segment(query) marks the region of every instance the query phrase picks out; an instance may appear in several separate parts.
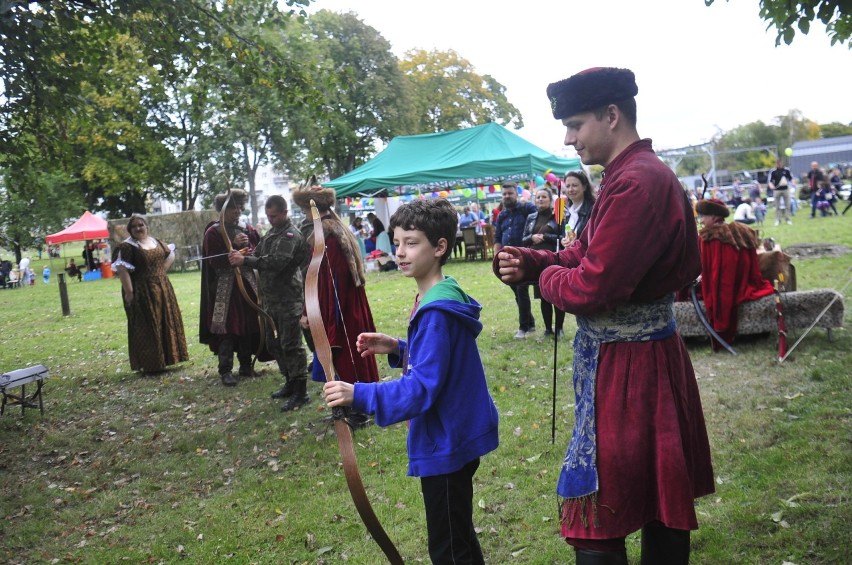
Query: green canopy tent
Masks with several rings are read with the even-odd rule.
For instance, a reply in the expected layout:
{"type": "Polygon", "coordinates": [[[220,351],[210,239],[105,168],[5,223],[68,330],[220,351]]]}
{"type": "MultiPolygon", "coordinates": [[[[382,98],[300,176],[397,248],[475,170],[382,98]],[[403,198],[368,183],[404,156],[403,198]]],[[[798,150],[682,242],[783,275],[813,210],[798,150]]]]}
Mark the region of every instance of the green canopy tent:
{"type": "Polygon", "coordinates": [[[395,137],[385,149],[365,164],[323,185],[335,189],[338,198],[352,196],[375,196],[386,191],[389,196],[432,191],[463,186],[469,187],[493,184],[507,179],[519,181],[532,179],[549,170],[560,176],[566,172],[580,168],[580,159],[564,159],[551,154],[494,122],[467,129],[431,134],[395,137]]]}

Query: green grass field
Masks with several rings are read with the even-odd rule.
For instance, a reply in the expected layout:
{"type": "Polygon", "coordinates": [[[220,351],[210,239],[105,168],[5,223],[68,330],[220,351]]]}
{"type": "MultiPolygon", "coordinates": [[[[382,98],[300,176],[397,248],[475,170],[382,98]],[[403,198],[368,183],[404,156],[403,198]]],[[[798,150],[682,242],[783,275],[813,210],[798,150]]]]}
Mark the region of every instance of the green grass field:
{"type": "MultiPolygon", "coordinates": [[[[333,430],[318,396],[319,384],[310,384],[313,402],[297,413],[282,414],[268,395],[282,384],[271,364],[232,390],[220,386],[214,355],[197,342],[199,272],[171,275],[180,301],[190,347],[190,361],[156,378],[131,373],[127,364],[126,325],[117,279],[67,284],[72,316],[63,317],[55,275],[46,286],[40,279],[42,261],[33,262],[39,280],[33,287],[0,291],[0,371],[42,363],[52,372],[44,388],[45,415],[11,406],[0,419],[0,563],[383,563],[383,556],[362,525],[346,487],[333,430]]],[[[713,453],[717,492],[697,502],[700,529],[692,535],[693,564],[848,564],[852,518],[849,500],[852,457],[849,333],[844,327],[830,343],[820,328],[808,335],[787,362],[778,366],[775,336],[738,341],[739,356],[711,352],[707,341],[688,342],[701,390],[713,453]]],[[[483,459],[475,480],[475,517],[487,563],[572,563],[574,554],[559,537],[555,483],[574,417],[570,377],[571,341],[558,344],[556,443],[551,443],[552,342],[512,340],[518,316],[510,291],[491,275],[488,263],[451,261],[445,270],[484,306],[479,344],[493,396],[501,414],[501,447],[483,459]]],[[[370,427],[355,434],[360,468],[376,513],[407,562],[428,562],[419,481],[406,476],[405,425],[370,427]]],[[[370,273],[367,291],[379,331],[403,335],[414,292],[414,283],[395,273],[370,273]]],[[[792,226],[760,228],[783,246],[804,242],[852,245],[852,216],[806,220],[801,212],[792,226]]],[[[849,280],[852,254],[795,261],[800,289],[841,288],[849,280]]],[[[627,538],[631,562],[638,562],[638,536],[627,538]]],[[[381,360],[380,369],[385,378],[397,375],[381,360]]],[[[573,318],[568,315],[566,333],[573,336],[573,318]]]]}

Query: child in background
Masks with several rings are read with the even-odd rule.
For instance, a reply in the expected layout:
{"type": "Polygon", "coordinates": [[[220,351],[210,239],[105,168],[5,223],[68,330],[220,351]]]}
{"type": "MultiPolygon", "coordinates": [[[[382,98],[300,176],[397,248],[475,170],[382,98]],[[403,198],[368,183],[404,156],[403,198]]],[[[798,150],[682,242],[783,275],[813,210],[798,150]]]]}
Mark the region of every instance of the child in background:
{"type": "Polygon", "coordinates": [[[755,200],[754,207],[754,213],[756,220],[756,225],[762,226],[767,212],[767,205],[764,198],[759,197],[755,200]]]}
{"type": "Polygon", "coordinates": [[[435,563],[485,563],[473,524],[473,477],[483,456],[498,447],[498,413],[489,392],[476,340],[483,327],[479,319],[481,305],[463,291],[454,279],[443,275],[442,269],[453,247],[457,229],[457,213],[446,199],[413,201],[400,207],[390,220],[398,265],[403,275],[416,280],[418,291],[409,321],[407,341],[378,333],[363,333],[358,336],[357,347],[362,356],[387,354],[390,365],[403,368],[402,378],[387,382],[350,384],[340,381],[326,382],[323,393],[329,406],[349,406],[375,416],[375,423],[383,426],[410,420],[408,443],[409,476],[419,476],[425,506],[430,559],[435,563]]]}

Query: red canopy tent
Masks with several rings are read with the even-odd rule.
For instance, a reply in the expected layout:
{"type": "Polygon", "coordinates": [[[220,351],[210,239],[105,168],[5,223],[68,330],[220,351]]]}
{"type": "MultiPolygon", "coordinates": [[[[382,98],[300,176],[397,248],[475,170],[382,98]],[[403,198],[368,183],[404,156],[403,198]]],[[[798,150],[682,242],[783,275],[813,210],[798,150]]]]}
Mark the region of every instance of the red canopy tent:
{"type": "Polygon", "coordinates": [[[53,245],[70,242],[98,239],[104,239],[109,237],[108,222],[86,211],[80,219],[66,229],[46,237],[47,244],[53,245]]]}
{"type": "MultiPolygon", "coordinates": [[[[78,241],[84,241],[109,238],[108,222],[86,211],[74,224],[59,232],[46,236],[47,245],[55,245],[78,241]]],[[[108,261],[102,262],[96,261],[97,270],[83,274],[83,280],[93,280],[112,277],[112,271],[108,261]]],[[[99,247],[94,250],[99,253],[99,247]]]]}

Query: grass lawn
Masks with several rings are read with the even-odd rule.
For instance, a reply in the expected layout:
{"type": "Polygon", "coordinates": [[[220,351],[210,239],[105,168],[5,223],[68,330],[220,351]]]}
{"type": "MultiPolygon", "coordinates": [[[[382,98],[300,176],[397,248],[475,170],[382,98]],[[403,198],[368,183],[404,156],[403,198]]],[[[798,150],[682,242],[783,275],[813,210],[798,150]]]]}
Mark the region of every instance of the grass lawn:
{"type": "MultiPolygon", "coordinates": [[[[33,287],[0,291],[0,371],[42,363],[51,370],[45,389],[45,415],[11,406],[0,419],[0,563],[382,563],[384,558],[359,519],[345,484],[333,429],[318,398],[319,384],[310,384],[313,402],[297,413],[282,414],[268,395],[282,384],[271,363],[232,390],[220,386],[214,354],[197,342],[199,272],[172,274],[183,313],[191,360],[155,379],[130,372],[127,361],[126,325],[117,278],[67,285],[72,316],[63,317],[56,278],[43,285],[40,274],[46,260],[33,262],[39,280],[33,287]]],[[[778,365],[775,335],[737,341],[738,356],[712,352],[706,340],[688,342],[699,383],[713,452],[717,492],[696,502],[701,528],[692,535],[692,564],[847,564],[852,543],[850,492],[852,441],[850,379],[851,332],[843,328],[830,343],[820,328],[808,335],[785,364],[778,365]]],[[[556,442],[551,444],[553,343],[534,340],[514,341],[518,315],[509,289],[492,276],[487,263],[451,261],[445,270],[484,306],[479,344],[493,396],[501,415],[501,446],[483,459],[475,480],[475,517],[487,563],[572,563],[574,554],[558,535],[556,480],[573,421],[569,340],[558,343],[556,442]]],[[[407,562],[428,562],[419,481],[406,476],[405,425],[370,427],[355,434],[361,472],[376,513],[407,562]]],[[[379,331],[402,336],[414,295],[414,283],[395,273],[370,273],[367,291],[379,331]]],[[[790,226],[761,228],[783,246],[807,242],[852,245],[852,215],[806,220],[803,209],[790,226]]],[[[842,288],[852,274],[852,254],[796,260],[799,289],[842,288]]],[[[628,537],[630,561],[638,563],[639,539],[628,537]]],[[[382,377],[397,376],[381,359],[382,377]]],[[[567,335],[574,334],[573,317],[567,316],[567,335]]],[[[61,271],[61,261],[54,260],[53,272],[61,271]]]]}

